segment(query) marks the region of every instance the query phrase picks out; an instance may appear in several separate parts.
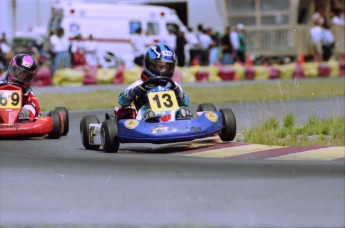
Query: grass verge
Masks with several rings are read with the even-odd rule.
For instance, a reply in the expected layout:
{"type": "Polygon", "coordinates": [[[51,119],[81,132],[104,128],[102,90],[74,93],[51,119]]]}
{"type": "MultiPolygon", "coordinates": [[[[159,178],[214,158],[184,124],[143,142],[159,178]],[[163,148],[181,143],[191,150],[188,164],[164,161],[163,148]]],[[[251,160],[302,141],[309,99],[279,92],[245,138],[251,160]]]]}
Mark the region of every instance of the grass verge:
{"type": "MultiPolygon", "coordinates": [[[[276,83],[268,84],[260,84],[238,85],[214,87],[185,87],[184,89],[190,98],[191,104],[210,103],[219,104],[221,103],[265,101],[271,101],[318,98],[325,98],[330,97],[345,96],[345,88],[344,83],[324,81],[312,82],[306,82],[277,81],[276,83]]],[[[108,90],[104,91],[100,91],[79,93],[59,94],[47,94],[39,95],[38,98],[43,111],[51,110],[58,106],[64,106],[71,110],[107,109],[112,108],[117,104],[117,98],[122,91],[115,91],[108,90]]]]}
{"type": "Polygon", "coordinates": [[[292,146],[345,146],[345,117],[340,117],[332,116],[326,119],[318,119],[315,114],[309,117],[308,122],[303,125],[297,125],[295,122],[296,117],[292,114],[286,114],[281,124],[277,117],[272,117],[257,127],[252,128],[243,132],[242,141],[252,143],[269,145],[292,146]]]}

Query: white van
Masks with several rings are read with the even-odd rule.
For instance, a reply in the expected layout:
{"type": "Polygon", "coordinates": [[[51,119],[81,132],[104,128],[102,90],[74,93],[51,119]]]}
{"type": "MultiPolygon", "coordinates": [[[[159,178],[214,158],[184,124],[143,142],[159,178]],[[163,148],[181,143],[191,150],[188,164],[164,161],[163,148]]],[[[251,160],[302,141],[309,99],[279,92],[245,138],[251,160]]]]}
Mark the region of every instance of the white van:
{"type": "Polygon", "coordinates": [[[136,32],[138,28],[142,28],[144,35],[148,30],[150,34],[148,37],[154,43],[158,43],[164,41],[168,35],[169,30],[177,30],[186,31],[186,27],[180,20],[174,10],[161,6],[129,4],[96,3],[82,2],[64,2],[59,2],[52,7],[51,18],[49,24],[49,32],[54,32],[60,27],[64,28],[66,34],[71,40],[79,33],[85,40],[91,33],[98,44],[98,57],[101,62],[107,52],[112,52],[118,57],[122,58],[126,65],[131,65],[134,59],[132,47],[130,43],[131,37],[136,32]]]}

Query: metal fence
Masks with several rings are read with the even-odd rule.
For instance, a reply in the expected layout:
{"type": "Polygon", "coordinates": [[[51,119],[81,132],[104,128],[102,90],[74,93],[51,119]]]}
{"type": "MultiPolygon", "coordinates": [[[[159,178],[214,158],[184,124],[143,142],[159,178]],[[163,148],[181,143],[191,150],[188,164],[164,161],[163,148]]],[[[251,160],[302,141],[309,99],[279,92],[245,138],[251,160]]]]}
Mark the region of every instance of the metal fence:
{"type": "MultiPolygon", "coordinates": [[[[255,55],[266,56],[297,56],[301,54],[308,55],[311,53],[311,42],[309,34],[310,26],[308,25],[303,25],[299,26],[291,26],[281,27],[267,26],[263,28],[247,28],[245,32],[246,39],[247,43],[247,52],[255,55]]],[[[345,36],[344,31],[344,27],[338,26],[333,26],[331,30],[335,38],[336,46],[334,50],[336,55],[340,55],[345,52],[345,45],[344,40],[345,36]]]]}

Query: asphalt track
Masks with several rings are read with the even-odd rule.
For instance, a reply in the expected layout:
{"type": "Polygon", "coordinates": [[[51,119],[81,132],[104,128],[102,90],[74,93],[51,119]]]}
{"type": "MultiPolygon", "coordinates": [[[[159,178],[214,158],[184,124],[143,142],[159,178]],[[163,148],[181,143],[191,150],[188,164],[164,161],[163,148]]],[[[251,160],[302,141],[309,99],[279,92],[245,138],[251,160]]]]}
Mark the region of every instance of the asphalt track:
{"type": "MultiPolygon", "coordinates": [[[[0,227],[197,227],[345,227],[345,189],[344,166],[345,148],[327,147],[318,148],[306,147],[302,149],[293,147],[284,148],[261,145],[248,145],[241,142],[221,143],[217,136],[187,143],[156,145],[148,144],[122,144],[118,154],[106,154],[102,150],[92,151],[83,149],[79,136],[79,121],[83,116],[91,114],[103,119],[104,110],[96,111],[70,111],[70,131],[68,135],[57,140],[38,138],[27,140],[0,140],[0,227]]],[[[244,104],[228,104],[234,111],[237,118],[239,131],[263,121],[271,115],[279,116],[291,111],[296,112],[297,122],[305,122],[310,114],[315,113],[321,118],[334,114],[345,116],[344,98],[244,104]]]]}

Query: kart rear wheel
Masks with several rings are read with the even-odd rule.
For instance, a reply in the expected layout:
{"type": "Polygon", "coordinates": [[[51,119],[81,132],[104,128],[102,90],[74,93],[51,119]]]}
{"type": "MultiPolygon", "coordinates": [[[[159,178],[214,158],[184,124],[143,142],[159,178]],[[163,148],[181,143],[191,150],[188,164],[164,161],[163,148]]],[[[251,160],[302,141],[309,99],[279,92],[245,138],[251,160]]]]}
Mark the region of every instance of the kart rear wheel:
{"type": "Polygon", "coordinates": [[[94,123],[100,123],[99,118],[98,120],[97,116],[84,116],[81,121],[80,124],[80,135],[82,143],[85,148],[89,150],[94,150],[99,148],[101,146],[99,145],[90,145],[89,142],[89,124],[94,123]]]}
{"type": "Polygon", "coordinates": [[[48,116],[52,117],[53,123],[53,127],[52,131],[48,133],[48,136],[53,139],[59,139],[61,135],[61,119],[59,113],[56,111],[50,111],[48,114],[48,116]]]}
{"type": "Polygon", "coordinates": [[[236,135],[236,120],[235,116],[233,112],[230,108],[225,108],[227,109],[221,109],[219,110],[222,116],[223,124],[223,129],[220,131],[218,133],[222,141],[233,141],[236,135]]]}
{"type": "Polygon", "coordinates": [[[210,103],[202,103],[204,104],[199,104],[197,108],[197,112],[206,111],[215,111],[213,112],[217,111],[217,110],[214,104],[210,103]]]}
{"type": "Polygon", "coordinates": [[[108,119],[110,120],[106,120],[102,123],[101,130],[101,142],[102,146],[106,152],[112,153],[116,153],[117,152],[119,148],[118,129],[117,122],[114,120],[112,120],[108,119]]]}
{"type": "Polygon", "coordinates": [[[55,110],[56,111],[58,112],[61,118],[62,122],[62,131],[61,135],[63,136],[67,135],[67,134],[69,131],[69,116],[68,109],[65,107],[56,107],[55,110]]]}

